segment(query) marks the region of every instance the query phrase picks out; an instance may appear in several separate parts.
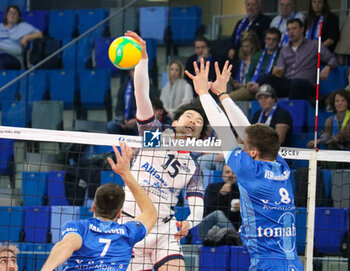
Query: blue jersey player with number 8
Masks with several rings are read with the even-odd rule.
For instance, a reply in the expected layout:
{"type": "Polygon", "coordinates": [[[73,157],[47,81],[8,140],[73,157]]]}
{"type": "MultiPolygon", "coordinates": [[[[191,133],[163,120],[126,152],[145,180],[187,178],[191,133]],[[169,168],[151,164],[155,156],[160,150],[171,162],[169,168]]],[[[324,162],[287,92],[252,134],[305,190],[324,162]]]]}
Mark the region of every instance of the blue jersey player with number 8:
{"type": "Polygon", "coordinates": [[[269,270],[274,271],[302,271],[303,267],[296,252],[296,227],[294,197],[290,177],[290,169],[282,157],[278,155],[280,144],[277,132],[268,126],[261,124],[251,125],[240,109],[229,97],[226,92],[226,85],[231,73],[231,66],[226,62],[221,73],[217,63],[215,63],[216,73],[216,82],[208,83],[209,64],[201,60],[200,67],[194,62],[196,75],[185,72],[193,80],[195,90],[199,97],[210,123],[223,143],[223,151],[227,164],[236,175],[240,192],[242,225],[240,231],[241,238],[251,257],[250,271],[256,270],[263,271],[269,270]],[[209,88],[218,96],[225,110],[230,121],[240,138],[244,140],[244,149],[239,148],[235,137],[230,128],[230,124],[226,116],[208,92],[209,88]]]}
{"type": "Polygon", "coordinates": [[[53,247],[48,258],[41,271],[53,270],[67,260],[66,266],[64,270],[98,270],[119,271],[126,270],[130,261],[134,245],[145,237],[154,225],[157,219],[157,212],[152,202],[147,194],[137,182],[131,174],[130,169],[130,161],[132,154],[132,150],[124,143],[120,142],[121,153],[113,146],[118,163],[116,165],[110,157],[108,160],[114,172],[121,175],[126,185],[134,196],[137,203],[142,212],[131,221],[124,224],[116,223],[121,215],[121,211],[125,198],[125,194],[123,188],[116,184],[112,183],[104,184],[97,189],[92,207],[94,214],[93,218],[77,221],[67,222],[62,228],[62,240],[53,247]]]}

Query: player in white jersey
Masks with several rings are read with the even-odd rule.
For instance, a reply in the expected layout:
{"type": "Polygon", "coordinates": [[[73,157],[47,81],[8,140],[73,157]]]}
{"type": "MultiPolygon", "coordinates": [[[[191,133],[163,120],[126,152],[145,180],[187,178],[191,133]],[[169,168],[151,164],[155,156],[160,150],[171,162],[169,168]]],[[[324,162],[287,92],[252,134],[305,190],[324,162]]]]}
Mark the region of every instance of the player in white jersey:
{"type": "Polygon", "coordinates": [[[208,82],[209,63],[205,64],[202,58],[199,69],[194,62],[196,75],[185,72],[193,80],[195,90],[200,97],[201,102],[212,126],[215,124],[215,131],[223,143],[223,152],[227,163],[236,175],[240,193],[242,224],[240,231],[241,238],[250,255],[251,260],[250,271],[302,271],[303,267],[298,257],[296,249],[296,227],[294,197],[290,177],[290,169],[282,157],[278,155],[280,144],[277,132],[270,127],[262,124],[251,125],[242,112],[226,94],[226,86],[232,66],[228,66],[228,62],[225,63],[222,73],[220,73],[217,62],[215,64],[217,79],[213,84],[208,82]],[[235,137],[230,129],[230,125],[226,117],[214,100],[208,93],[209,88],[219,97],[231,122],[237,133],[244,141],[244,149],[239,148],[235,137]]]}
{"type": "MultiPolygon", "coordinates": [[[[133,175],[151,198],[158,211],[158,222],[148,236],[142,241],[136,244],[134,248],[134,257],[130,262],[129,270],[150,270],[185,271],[184,257],[179,243],[180,239],[188,234],[189,229],[200,223],[203,215],[203,182],[200,170],[188,151],[176,151],[152,149],[143,149],[138,153],[132,168],[133,175]],[[191,213],[185,221],[177,222],[173,218],[173,212],[172,207],[176,205],[178,196],[182,188],[186,188],[186,196],[188,200],[191,213]]],[[[142,52],[142,57],[140,62],[135,68],[134,81],[137,110],[136,116],[140,135],[149,130],[161,132],[163,136],[166,134],[173,138],[179,139],[194,138],[198,139],[204,136],[206,121],[205,114],[201,107],[189,105],[182,106],[175,114],[175,119],[171,126],[164,126],[155,118],[149,94],[148,63],[148,58],[146,50],[146,43],[134,32],[128,31],[126,35],[134,38],[141,44],[142,52]]],[[[126,200],[123,211],[125,221],[137,215],[139,211],[132,196],[126,188],[126,200]]]]}

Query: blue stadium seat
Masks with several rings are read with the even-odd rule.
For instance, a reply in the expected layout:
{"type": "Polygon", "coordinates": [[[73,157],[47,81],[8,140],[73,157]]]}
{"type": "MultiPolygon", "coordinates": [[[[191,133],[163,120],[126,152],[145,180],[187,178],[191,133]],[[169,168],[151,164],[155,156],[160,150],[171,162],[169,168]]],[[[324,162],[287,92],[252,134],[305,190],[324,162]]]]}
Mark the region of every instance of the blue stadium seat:
{"type": "Polygon", "coordinates": [[[47,188],[47,173],[45,172],[22,172],[22,192],[23,206],[38,206],[43,205],[44,201],[44,195],[46,194],[47,188]]]}
{"type": "Polygon", "coordinates": [[[316,250],[320,253],[334,254],[335,253],[339,254],[342,242],[345,234],[349,228],[349,208],[330,208],[320,207],[316,208],[315,215],[315,246],[316,250]]]}
{"type": "Polygon", "coordinates": [[[198,226],[196,226],[190,229],[190,233],[192,237],[192,244],[195,245],[201,245],[202,243],[202,242],[198,235],[198,226]]]}
{"type": "MultiPolygon", "coordinates": [[[[0,93],[0,100],[2,104],[4,101],[8,101],[12,102],[15,101],[16,97],[16,95],[18,92],[18,82],[16,82],[2,91],[0,93]]],[[[18,75],[18,71],[14,70],[3,70],[1,71],[0,72],[0,87],[4,86],[6,84],[17,77],[18,75]]]]}
{"type": "Polygon", "coordinates": [[[146,38],[145,40],[147,44],[147,52],[149,60],[149,69],[151,64],[151,62],[156,60],[157,52],[157,40],[153,38],[146,38]]]}
{"type": "Polygon", "coordinates": [[[89,68],[90,63],[92,58],[93,42],[89,37],[83,37],[77,42],[76,51],[76,66],[78,70],[85,69],[89,68]]]}
{"type": "Polygon", "coordinates": [[[75,72],[72,70],[51,70],[49,75],[50,77],[50,82],[49,86],[50,92],[50,96],[51,100],[59,100],[63,101],[64,107],[65,108],[71,108],[73,107],[74,97],[76,87],[75,76],[75,72]]]}
{"type": "MultiPolygon", "coordinates": [[[[62,59],[63,69],[66,70],[75,70],[76,68],[76,44],[74,44],[70,46],[63,50],[62,55],[62,59]]],[[[63,45],[64,46],[73,40],[71,39],[73,38],[66,38],[61,40],[63,45]]]]}
{"type": "Polygon", "coordinates": [[[30,119],[29,114],[26,114],[26,105],[25,101],[14,101],[12,102],[6,102],[2,103],[2,116],[1,125],[5,126],[20,127],[26,127],[28,124],[28,120],[30,119]]]}
{"type": "Polygon", "coordinates": [[[115,183],[121,186],[124,186],[124,182],[120,175],[119,175],[112,171],[101,171],[101,184],[105,184],[111,182],[115,183]]]}
{"type": "Polygon", "coordinates": [[[322,173],[324,184],[324,190],[325,198],[329,200],[331,200],[332,196],[332,170],[322,169],[322,173]]]}
{"type": "Polygon", "coordinates": [[[325,96],[338,89],[346,88],[347,84],[347,67],[345,66],[337,66],[336,68],[332,69],[331,70],[328,79],[325,81],[320,80],[319,89],[319,93],[320,97],[321,97],[325,96]]]}
{"type": "Polygon", "coordinates": [[[51,207],[47,206],[25,206],[24,209],[25,210],[24,217],[24,221],[25,241],[31,243],[46,243],[49,230],[50,230],[51,207]]]}
{"type": "Polygon", "coordinates": [[[255,113],[256,112],[261,109],[260,105],[259,105],[258,101],[254,100],[251,101],[250,116],[249,118],[251,121],[255,113]]]}
{"type": "Polygon", "coordinates": [[[64,183],[65,171],[49,171],[47,175],[47,187],[48,193],[47,191],[48,197],[49,205],[69,205],[67,198],[66,200],[65,188],[64,183]]]}
{"type": "MultiPolygon", "coordinates": [[[[46,70],[35,70],[28,75],[28,103],[30,107],[33,101],[42,101],[49,90],[48,71],[46,70]]],[[[29,112],[31,112],[31,107],[30,109],[29,107],[29,112]]]]}
{"type": "Polygon", "coordinates": [[[56,243],[61,240],[61,229],[64,224],[69,221],[73,221],[80,220],[80,207],[78,206],[52,206],[51,209],[51,229],[52,243],[56,243]]]}
{"type": "Polygon", "coordinates": [[[105,108],[105,96],[109,93],[110,89],[110,70],[102,69],[97,69],[93,70],[79,70],[79,76],[81,100],[82,103],[85,108],[105,108]]]}
{"type": "Polygon", "coordinates": [[[63,10],[53,10],[49,11],[49,26],[48,24],[49,31],[49,35],[52,37],[60,39],[69,38],[70,38],[74,37],[77,26],[76,14],[75,10],[61,9],[63,10]]]}
{"type": "Polygon", "coordinates": [[[19,242],[20,240],[20,235],[23,228],[23,207],[17,206],[0,206],[0,241],[3,242],[19,242]]]}
{"type": "Polygon", "coordinates": [[[229,269],[227,270],[236,271],[241,271],[245,270],[248,271],[249,269],[250,261],[250,257],[248,251],[242,246],[231,246],[230,249],[230,262],[229,269]]]}
{"type": "Polygon", "coordinates": [[[10,163],[14,163],[13,158],[14,160],[14,141],[15,140],[11,139],[0,138],[0,175],[4,175],[9,174],[8,168],[9,170],[10,163]]]}
{"type": "Polygon", "coordinates": [[[280,106],[287,110],[288,110],[292,117],[293,121],[293,133],[299,133],[305,131],[305,130],[307,126],[307,116],[308,102],[305,100],[284,100],[278,102],[280,106]]]}
{"type": "Polygon", "coordinates": [[[117,75],[119,71],[111,62],[108,56],[108,53],[109,47],[113,39],[100,37],[95,39],[95,45],[94,43],[95,51],[95,56],[96,68],[110,69],[111,70],[113,75],[117,75]]]}
{"type": "Polygon", "coordinates": [[[18,270],[36,271],[41,269],[47,258],[53,246],[53,244],[41,244],[23,243],[22,245],[22,249],[20,255],[24,255],[22,264],[23,268],[18,270]]]}
{"type": "Polygon", "coordinates": [[[298,207],[297,207],[295,212],[296,214],[296,246],[298,254],[303,254],[305,250],[306,242],[306,230],[307,216],[307,212],[306,208],[298,207]]]}
{"type": "Polygon", "coordinates": [[[80,208],[80,219],[85,219],[93,217],[93,212],[92,212],[90,207],[82,206],[80,208]]]}
{"type": "Polygon", "coordinates": [[[207,171],[203,171],[203,175],[204,189],[205,190],[210,183],[214,183],[223,181],[221,177],[222,175],[222,171],[216,170],[211,170],[207,171]]]}
{"type": "MultiPolygon", "coordinates": [[[[320,110],[319,108],[318,115],[318,132],[324,130],[325,124],[326,119],[330,116],[334,114],[333,112],[328,112],[325,110],[320,110]]],[[[309,129],[310,133],[314,131],[315,123],[315,107],[311,106],[313,105],[308,104],[308,108],[307,113],[308,113],[307,118],[307,122],[309,129]]]]}
{"type": "Polygon", "coordinates": [[[168,14],[169,12],[168,7],[140,7],[140,31],[141,35],[144,39],[147,38],[153,38],[157,40],[158,44],[164,44],[164,35],[166,28],[168,24],[168,14]]]}
{"type": "Polygon", "coordinates": [[[212,247],[202,246],[200,252],[200,261],[199,270],[202,271],[213,271],[211,270],[220,271],[225,271],[229,270],[230,258],[230,246],[224,246],[212,247]]]}
{"type": "Polygon", "coordinates": [[[44,33],[47,31],[48,25],[48,11],[44,10],[30,10],[32,11],[27,11],[22,13],[22,15],[23,21],[27,22],[31,24],[37,28],[44,33]]]}
{"type": "MultiPolygon", "coordinates": [[[[80,9],[82,10],[78,10],[78,30],[79,34],[81,34],[88,30],[92,27],[104,20],[108,15],[108,10],[106,9],[80,9]]],[[[92,39],[94,39],[98,37],[102,37],[107,28],[107,24],[102,24],[104,25],[100,26],[96,29],[88,34],[88,36],[92,39]]]]}
{"type": "Polygon", "coordinates": [[[201,21],[202,11],[201,7],[197,6],[190,7],[171,7],[171,21],[172,39],[175,44],[192,44],[195,38],[196,32],[201,25],[201,21]]]}
{"type": "Polygon", "coordinates": [[[3,21],[4,12],[1,10],[2,7],[0,3],[0,21],[3,21]]]}
{"type": "MultiPolygon", "coordinates": [[[[0,3],[0,10],[1,12],[5,12],[6,8],[10,5],[17,5],[21,11],[22,12],[26,10],[27,8],[27,0],[1,0],[0,3]]],[[[1,16],[0,18],[2,19],[1,16]]]]}
{"type": "Polygon", "coordinates": [[[306,144],[311,140],[314,140],[314,133],[293,133],[292,140],[292,147],[301,148],[306,148],[306,144]]]}

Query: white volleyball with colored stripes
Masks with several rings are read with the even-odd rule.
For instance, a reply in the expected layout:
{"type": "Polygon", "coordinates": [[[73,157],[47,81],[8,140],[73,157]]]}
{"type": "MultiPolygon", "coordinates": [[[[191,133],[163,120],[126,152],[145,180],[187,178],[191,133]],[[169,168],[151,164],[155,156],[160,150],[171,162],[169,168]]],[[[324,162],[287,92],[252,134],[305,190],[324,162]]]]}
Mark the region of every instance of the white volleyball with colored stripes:
{"type": "Polygon", "coordinates": [[[122,36],[114,40],[110,45],[108,55],[109,53],[109,58],[113,65],[120,69],[124,69],[125,70],[130,69],[137,65],[141,58],[142,53],[140,44],[134,39],[126,36],[122,36]]]}

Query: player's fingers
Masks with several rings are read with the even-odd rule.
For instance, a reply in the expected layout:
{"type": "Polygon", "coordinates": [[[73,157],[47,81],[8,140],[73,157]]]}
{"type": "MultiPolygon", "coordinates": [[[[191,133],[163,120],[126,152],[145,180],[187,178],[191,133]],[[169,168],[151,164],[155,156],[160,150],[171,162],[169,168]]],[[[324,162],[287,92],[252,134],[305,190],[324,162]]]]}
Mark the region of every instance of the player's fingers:
{"type": "Polygon", "coordinates": [[[217,79],[220,75],[220,69],[219,68],[217,60],[214,65],[215,67],[216,77],[217,79]]]}
{"type": "Polygon", "coordinates": [[[107,160],[109,163],[112,169],[115,167],[115,163],[114,162],[111,158],[107,158],[107,160]]]}
{"type": "Polygon", "coordinates": [[[196,61],[194,61],[193,64],[196,76],[197,74],[198,76],[199,72],[198,65],[196,61]]]}
{"type": "Polygon", "coordinates": [[[120,155],[119,151],[115,145],[113,145],[113,149],[117,159],[118,162],[120,158],[120,155]]]}
{"type": "MultiPolygon", "coordinates": [[[[210,62],[208,60],[206,63],[205,70],[205,74],[208,75],[209,73],[210,62]]],[[[204,60],[203,61],[204,63],[204,60]]]]}
{"type": "Polygon", "coordinates": [[[194,77],[191,73],[186,70],[185,69],[185,74],[191,79],[192,79],[193,81],[194,77]]]}
{"type": "Polygon", "coordinates": [[[226,59],[223,69],[223,71],[226,71],[228,67],[229,63],[228,59],[227,61],[226,59]]]}
{"type": "Polygon", "coordinates": [[[205,70],[205,66],[204,59],[203,56],[200,60],[200,72],[206,71],[205,70]]]}

